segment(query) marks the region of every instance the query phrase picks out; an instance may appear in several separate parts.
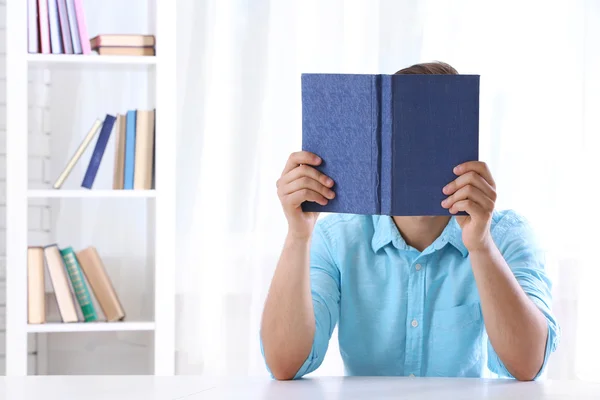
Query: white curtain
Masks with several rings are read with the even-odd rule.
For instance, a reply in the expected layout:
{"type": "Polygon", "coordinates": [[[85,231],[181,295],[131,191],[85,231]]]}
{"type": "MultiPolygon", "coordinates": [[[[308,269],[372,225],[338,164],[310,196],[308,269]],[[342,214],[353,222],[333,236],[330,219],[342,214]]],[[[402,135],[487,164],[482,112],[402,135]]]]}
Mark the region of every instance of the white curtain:
{"type": "MultiPolygon", "coordinates": [[[[600,139],[600,4],[593,0],[483,2],[479,1],[310,0],[278,1],[272,0],[178,1],[180,128],[178,135],[178,243],[177,268],[178,286],[177,366],[179,374],[228,375],[267,375],[259,349],[258,332],[263,302],[286,233],[286,222],[276,195],[275,183],[290,152],[301,149],[300,73],[307,72],[390,73],[414,63],[433,60],[447,61],[462,73],[481,74],[480,157],[490,165],[499,187],[498,208],[513,208],[531,220],[548,251],[548,266],[554,281],[555,310],[563,330],[562,340],[548,370],[548,378],[600,379],[596,361],[600,355],[600,345],[595,339],[599,327],[596,305],[600,304],[600,293],[596,287],[600,275],[594,240],[600,220],[597,210],[600,139]]],[[[323,366],[314,374],[323,375],[344,374],[335,336],[323,366]]]]}

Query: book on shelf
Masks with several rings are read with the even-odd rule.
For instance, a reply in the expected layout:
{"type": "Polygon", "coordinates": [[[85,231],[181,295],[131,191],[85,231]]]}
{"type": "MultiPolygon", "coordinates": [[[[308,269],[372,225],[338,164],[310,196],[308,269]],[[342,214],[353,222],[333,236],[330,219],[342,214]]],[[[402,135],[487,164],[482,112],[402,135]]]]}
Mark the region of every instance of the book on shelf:
{"type": "Polygon", "coordinates": [[[89,160],[81,185],[84,189],[92,189],[99,169],[103,164],[102,162],[111,136],[114,132],[115,140],[112,189],[119,190],[150,190],[154,188],[155,150],[155,109],[147,110],[128,110],[115,116],[108,114],[101,120],[97,118],[53,184],[53,189],[60,189],[92,142],[96,137],[96,142],[89,160]]]}
{"type": "Polygon", "coordinates": [[[28,16],[28,52],[34,54],[38,53],[45,54],[91,54],[93,51],[100,55],[155,56],[155,36],[145,34],[99,34],[90,39],[89,37],[83,4],[83,0],[27,0],[28,16]]]}
{"type": "Polygon", "coordinates": [[[454,166],[467,161],[478,160],[479,75],[303,74],[301,78],[302,102],[302,150],[314,153],[323,160],[316,169],[333,179],[336,196],[324,206],[311,202],[303,202],[302,207],[304,211],[390,215],[449,215],[449,211],[440,205],[445,196],[441,189],[456,178],[453,172],[454,166]]]}
{"type": "Polygon", "coordinates": [[[126,315],[115,289],[108,275],[103,262],[96,248],[91,246],[76,252],[72,247],[59,248],[57,244],[50,244],[46,246],[28,246],[28,324],[42,324],[47,322],[48,299],[45,292],[45,281],[47,273],[58,308],[60,320],[65,323],[86,322],[113,322],[125,320],[126,315]]]}
{"type": "Polygon", "coordinates": [[[91,47],[87,30],[87,25],[83,5],[83,0],[28,0],[28,52],[46,54],[91,54],[91,47]]]}
{"type": "Polygon", "coordinates": [[[91,49],[101,55],[119,55],[142,56],[155,56],[155,38],[153,35],[131,34],[103,34],[93,37],[90,41],[91,49]]]}

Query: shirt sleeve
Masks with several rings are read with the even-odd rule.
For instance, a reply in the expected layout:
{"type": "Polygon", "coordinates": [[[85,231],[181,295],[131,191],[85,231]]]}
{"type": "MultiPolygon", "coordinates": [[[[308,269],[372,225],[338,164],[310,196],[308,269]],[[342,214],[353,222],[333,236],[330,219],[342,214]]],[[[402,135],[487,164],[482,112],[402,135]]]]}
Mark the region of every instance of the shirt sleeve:
{"type": "MultiPolygon", "coordinates": [[[[340,287],[340,274],[333,257],[331,249],[332,243],[328,236],[326,229],[322,227],[322,222],[318,221],[313,232],[310,253],[310,279],[312,300],[316,327],[311,350],[308,356],[293,378],[297,379],[316,370],[320,366],[324,359],[332,333],[338,321],[339,315],[340,287]]],[[[264,359],[263,345],[261,340],[261,350],[264,359]]],[[[267,371],[273,376],[267,364],[267,371]]]]}
{"type": "MultiPolygon", "coordinates": [[[[556,350],[560,337],[560,327],[551,310],[552,298],[552,284],[545,269],[545,258],[541,249],[535,239],[532,229],[526,221],[518,217],[508,217],[514,220],[501,236],[498,247],[522,289],[544,315],[547,321],[548,333],[543,363],[540,370],[534,379],[538,379],[545,371],[550,354],[556,350]]],[[[488,337],[487,343],[488,355],[488,369],[502,377],[514,378],[506,368],[493,348],[488,337]]]]}

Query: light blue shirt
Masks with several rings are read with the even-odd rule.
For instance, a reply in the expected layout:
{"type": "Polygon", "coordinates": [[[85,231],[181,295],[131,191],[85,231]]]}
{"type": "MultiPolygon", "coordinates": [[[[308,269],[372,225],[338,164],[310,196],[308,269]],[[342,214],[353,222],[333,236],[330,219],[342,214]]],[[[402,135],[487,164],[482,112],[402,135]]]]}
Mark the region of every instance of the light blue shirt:
{"type": "MultiPolygon", "coordinates": [[[[512,377],[494,350],[486,334],[477,287],[472,270],[468,252],[462,241],[461,229],[453,216],[440,236],[421,253],[404,242],[391,217],[333,214],[318,221],[314,230],[310,258],[310,274],[316,329],[311,352],[295,376],[300,377],[317,369],[323,361],[334,327],[338,324],[339,347],[347,375],[358,375],[472,377],[512,377]]],[[[545,271],[544,258],[526,221],[512,211],[494,212],[491,229],[493,239],[523,290],[545,315],[548,325],[548,335],[543,366],[536,378],[543,373],[550,353],[556,350],[561,330],[551,311],[551,283],[545,271]]]]}

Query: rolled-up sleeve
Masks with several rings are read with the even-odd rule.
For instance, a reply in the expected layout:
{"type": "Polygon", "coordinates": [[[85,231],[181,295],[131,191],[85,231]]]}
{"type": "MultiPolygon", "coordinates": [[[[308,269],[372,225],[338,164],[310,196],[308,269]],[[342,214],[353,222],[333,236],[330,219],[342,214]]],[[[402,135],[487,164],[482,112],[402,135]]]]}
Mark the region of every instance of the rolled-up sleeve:
{"type": "MultiPolygon", "coordinates": [[[[340,273],[333,258],[332,243],[320,219],[315,227],[311,244],[310,255],[310,280],[312,300],[316,326],[312,347],[308,356],[293,378],[297,379],[316,370],[320,366],[324,359],[332,333],[338,321],[339,315],[340,287],[340,273]]],[[[261,340],[260,346],[264,358],[263,344],[261,340]]],[[[268,372],[273,376],[267,364],[268,372]]]]}
{"type": "MultiPolygon", "coordinates": [[[[543,364],[535,379],[539,378],[545,371],[550,354],[555,351],[560,339],[560,327],[551,309],[552,305],[552,283],[545,268],[545,257],[542,250],[534,237],[533,230],[525,220],[519,217],[515,217],[503,231],[497,243],[498,247],[518,282],[526,294],[546,317],[548,333],[543,364]]],[[[488,352],[488,369],[502,377],[513,378],[494,350],[488,338],[487,344],[488,352]]]]}

